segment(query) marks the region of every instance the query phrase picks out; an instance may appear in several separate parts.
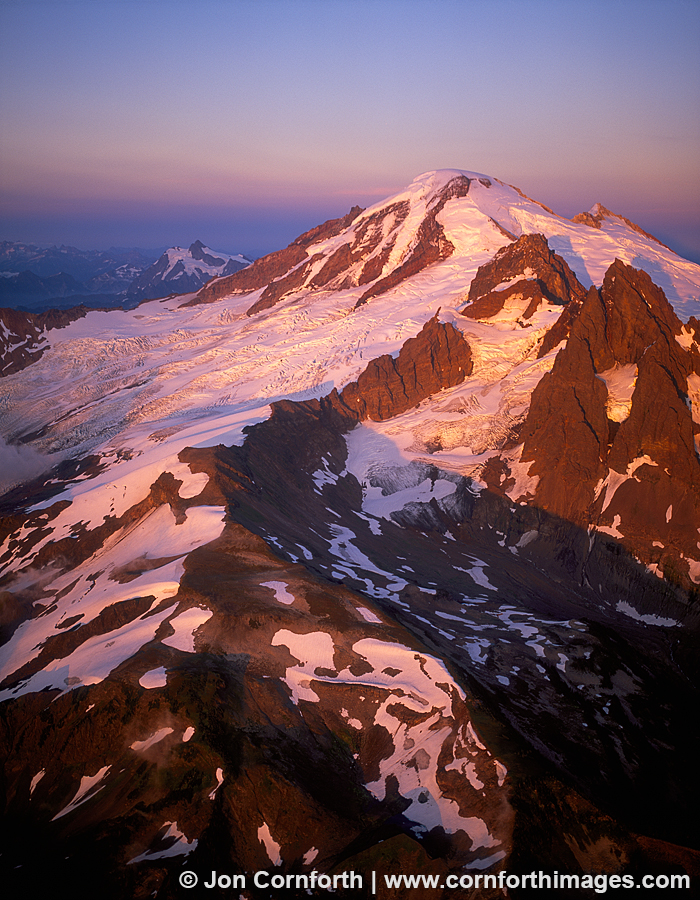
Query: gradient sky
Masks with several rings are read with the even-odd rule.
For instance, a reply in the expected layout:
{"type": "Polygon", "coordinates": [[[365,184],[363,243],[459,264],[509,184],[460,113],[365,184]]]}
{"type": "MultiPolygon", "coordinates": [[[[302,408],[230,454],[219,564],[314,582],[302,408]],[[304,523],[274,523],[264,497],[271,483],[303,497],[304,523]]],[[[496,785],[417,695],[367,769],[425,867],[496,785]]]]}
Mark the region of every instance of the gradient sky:
{"type": "Polygon", "coordinates": [[[0,239],[104,249],[110,245],[156,247],[202,240],[215,249],[259,255],[285,245],[301,232],[358,204],[366,206],[402,188],[421,172],[442,167],[469,169],[501,178],[568,217],[600,202],[632,219],[688,257],[700,261],[700,4],[695,0],[311,0],[88,0],[0,0],[0,239]]]}

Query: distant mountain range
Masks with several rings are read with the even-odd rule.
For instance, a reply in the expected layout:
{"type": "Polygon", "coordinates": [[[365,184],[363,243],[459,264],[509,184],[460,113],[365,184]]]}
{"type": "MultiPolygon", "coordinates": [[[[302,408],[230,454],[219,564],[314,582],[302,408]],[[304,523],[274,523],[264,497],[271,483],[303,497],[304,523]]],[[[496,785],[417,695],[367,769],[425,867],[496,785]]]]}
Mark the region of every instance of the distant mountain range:
{"type": "Polygon", "coordinates": [[[187,249],[176,247],[164,250],[144,250],[132,248],[112,248],[106,251],[87,251],[68,246],[42,248],[32,244],[5,241],[0,244],[0,306],[24,310],[38,313],[52,308],[65,309],[81,304],[91,307],[133,306],[142,300],[160,298],[172,293],[182,293],[199,289],[213,276],[230,274],[251,263],[246,257],[213,251],[197,240],[187,249]]]}

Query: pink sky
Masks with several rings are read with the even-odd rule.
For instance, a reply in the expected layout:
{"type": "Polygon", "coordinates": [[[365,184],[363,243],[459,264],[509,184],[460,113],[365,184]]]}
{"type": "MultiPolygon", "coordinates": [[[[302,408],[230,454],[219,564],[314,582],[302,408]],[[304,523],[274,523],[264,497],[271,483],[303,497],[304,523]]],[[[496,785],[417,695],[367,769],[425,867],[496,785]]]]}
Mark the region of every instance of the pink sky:
{"type": "Polygon", "coordinates": [[[0,203],[0,239],[73,244],[161,246],[200,238],[218,249],[260,253],[284,245],[301,231],[358,203],[364,206],[400,189],[422,171],[449,166],[480,171],[514,184],[567,216],[600,202],[638,222],[683,253],[700,260],[700,5],[690,2],[532,0],[526,3],[435,0],[300,0],[296,2],[129,2],[11,3],[0,6],[0,203]]]}

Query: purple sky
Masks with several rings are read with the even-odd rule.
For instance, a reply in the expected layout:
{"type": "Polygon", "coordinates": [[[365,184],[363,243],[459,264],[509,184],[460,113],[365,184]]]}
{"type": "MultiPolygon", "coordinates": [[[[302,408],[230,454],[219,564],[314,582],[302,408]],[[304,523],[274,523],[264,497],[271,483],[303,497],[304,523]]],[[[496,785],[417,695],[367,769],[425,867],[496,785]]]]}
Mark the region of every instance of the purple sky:
{"type": "Polygon", "coordinates": [[[233,0],[226,2],[159,0],[52,0],[48,2],[5,0],[0,5],[0,239],[72,244],[84,248],[183,245],[198,238],[216,249],[259,255],[287,244],[298,233],[357,204],[365,206],[397,191],[423,171],[447,166],[475,170],[512,183],[561,214],[571,216],[598,201],[632,219],[689,258],[700,261],[700,5],[694,0],[482,0],[233,0]]]}

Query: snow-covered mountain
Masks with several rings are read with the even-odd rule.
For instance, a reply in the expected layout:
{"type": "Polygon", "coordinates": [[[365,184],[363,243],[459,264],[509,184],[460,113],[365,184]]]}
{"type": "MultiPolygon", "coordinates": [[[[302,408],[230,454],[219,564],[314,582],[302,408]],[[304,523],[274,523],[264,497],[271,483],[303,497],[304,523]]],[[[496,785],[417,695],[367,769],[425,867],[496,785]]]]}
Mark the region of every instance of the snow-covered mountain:
{"type": "Polygon", "coordinates": [[[173,293],[185,293],[198,290],[214,277],[229,275],[249,265],[251,261],[240,255],[233,255],[210,250],[199,241],[195,241],[189,248],[172,247],[168,249],[148,268],[132,281],[128,289],[128,297],[133,300],[154,299],[168,296],[173,293]]]}
{"type": "Polygon", "coordinates": [[[1,530],[0,724],[8,875],[24,886],[42,882],[32,862],[38,840],[50,878],[98,876],[108,896],[177,896],[180,869],[245,877],[264,869],[287,876],[354,871],[365,878],[358,896],[370,896],[370,871],[469,876],[493,872],[646,873],[697,874],[698,852],[690,822],[698,799],[697,734],[688,711],[697,707],[700,558],[700,269],[602,205],[568,221],[495,178],[456,169],[423,174],[396,197],[312,229],[285,248],[184,296],[144,303],[132,311],[90,311],[71,321],[3,320],[2,433],[8,458],[1,530]]]}

